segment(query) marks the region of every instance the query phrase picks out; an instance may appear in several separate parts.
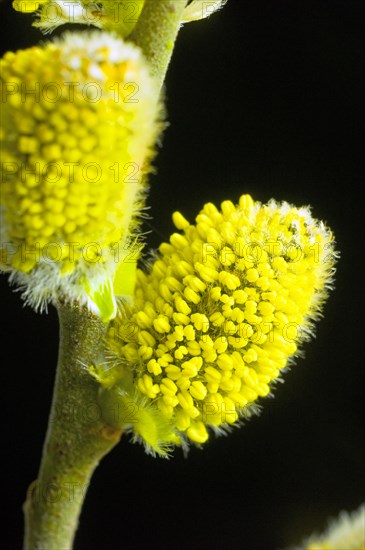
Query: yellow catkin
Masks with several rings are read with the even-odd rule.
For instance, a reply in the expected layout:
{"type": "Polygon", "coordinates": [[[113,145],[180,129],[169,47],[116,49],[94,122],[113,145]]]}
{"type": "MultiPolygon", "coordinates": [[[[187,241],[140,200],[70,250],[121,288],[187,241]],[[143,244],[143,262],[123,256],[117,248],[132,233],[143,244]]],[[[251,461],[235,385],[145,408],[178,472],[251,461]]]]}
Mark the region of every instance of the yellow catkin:
{"type": "Polygon", "coordinates": [[[121,339],[113,342],[114,352],[125,359],[132,346],[138,358],[133,365],[135,381],[142,394],[152,399],[161,412],[169,418],[172,427],[197,444],[207,440],[209,426],[217,428],[236,423],[249,405],[269,394],[274,384],[297,351],[297,346],[311,333],[312,323],[318,316],[330,285],[335,257],[331,232],[320,222],[313,219],[308,209],[271,201],[264,206],[245,194],[237,205],[225,200],[220,210],[210,203],[206,204],[196,219],[196,224],[189,224],[179,212],[172,216],[179,233],[174,233],[169,244],[163,242],[148,274],[139,273],[133,310],[125,317],[125,312],[112,323],[119,329],[129,323],[135,324],[137,335],[133,343],[127,343],[121,339]],[[139,343],[138,334],[148,333],[153,340],[145,360],[145,344],[139,343]]]}
{"type": "Polygon", "coordinates": [[[49,0],[18,0],[14,0],[12,4],[14,9],[17,11],[24,13],[32,13],[36,11],[43,5],[49,3],[49,0]]]}
{"type": "Polygon", "coordinates": [[[344,511],[335,519],[330,522],[329,526],[324,533],[313,535],[298,548],[305,550],[365,550],[365,504],[362,504],[358,509],[350,513],[344,511]]]}
{"type": "MultiPolygon", "coordinates": [[[[42,46],[7,54],[1,59],[2,117],[1,146],[2,150],[1,209],[2,242],[11,243],[12,249],[4,262],[7,269],[47,278],[48,287],[60,285],[59,276],[71,282],[80,281],[81,274],[86,275],[89,285],[93,286],[93,272],[98,281],[117,268],[123,246],[129,237],[135,215],[141,206],[144,175],[149,172],[155,142],[161,126],[154,84],[141,53],[137,48],[110,34],[95,32],[66,34],[62,38],[42,46]]],[[[65,285],[65,296],[71,292],[65,285]]],[[[37,279],[34,286],[39,287],[37,279]]]]}
{"type": "MultiPolygon", "coordinates": [[[[50,32],[60,25],[67,23],[74,23],[92,25],[108,31],[116,31],[121,36],[126,37],[132,32],[138,20],[146,0],[134,0],[134,2],[122,2],[118,0],[100,0],[96,2],[92,0],[79,0],[72,3],[72,7],[68,5],[68,2],[56,0],[14,0],[12,4],[15,10],[24,13],[38,13],[38,19],[33,25],[50,32]]],[[[206,18],[218,10],[225,4],[226,0],[217,0],[209,2],[202,0],[192,0],[185,9],[183,15],[183,22],[188,22],[206,18]]]]}

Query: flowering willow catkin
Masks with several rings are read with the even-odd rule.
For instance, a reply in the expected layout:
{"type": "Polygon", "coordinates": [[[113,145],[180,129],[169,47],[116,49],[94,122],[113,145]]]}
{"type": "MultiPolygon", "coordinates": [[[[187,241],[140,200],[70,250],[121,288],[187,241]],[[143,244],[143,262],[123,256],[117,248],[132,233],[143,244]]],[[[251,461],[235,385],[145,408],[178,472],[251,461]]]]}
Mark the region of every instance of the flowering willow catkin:
{"type": "MultiPolygon", "coordinates": [[[[169,243],[162,243],[148,273],[138,271],[134,307],[122,309],[109,330],[109,346],[115,358],[106,371],[99,367],[97,375],[104,386],[103,399],[112,394],[126,404],[134,401],[141,412],[147,406],[157,427],[159,418],[170,424],[170,442],[175,439],[204,443],[208,438],[208,427],[218,431],[238,422],[256,403],[258,399],[269,394],[295,355],[299,344],[310,335],[313,322],[319,315],[332,279],[335,256],[332,233],[322,223],[313,219],[308,208],[297,208],[285,203],[270,202],[264,206],[247,195],[242,195],[237,206],[230,201],[223,202],[220,209],[208,202],[197,217],[195,224],[190,224],[178,211],[172,218],[179,232],[172,234],[169,243]]],[[[166,448],[154,427],[153,437],[141,436],[153,451],[163,453],[166,448]]],[[[131,428],[136,435],[139,419],[137,411],[131,428]]]]}
{"type": "Polygon", "coordinates": [[[1,61],[2,97],[2,119],[1,142],[3,153],[1,189],[2,265],[25,290],[25,296],[31,303],[40,306],[61,296],[86,303],[106,318],[114,316],[113,280],[136,224],[136,215],[143,205],[144,176],[149,172],[156,140],[161,128],[160,107],[156,98],[155,84],[139,49],[110,34],[95,32],[69,34],[53,42],[12,53],[8,52],[1,61]]]}

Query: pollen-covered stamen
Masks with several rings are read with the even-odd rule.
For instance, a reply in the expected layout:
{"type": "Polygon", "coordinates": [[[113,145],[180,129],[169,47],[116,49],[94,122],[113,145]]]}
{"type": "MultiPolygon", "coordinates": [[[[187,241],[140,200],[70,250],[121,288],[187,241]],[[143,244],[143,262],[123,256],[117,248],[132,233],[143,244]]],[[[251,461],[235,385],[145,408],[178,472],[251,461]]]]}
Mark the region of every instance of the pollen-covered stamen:
{"type": "Polygon", "coordinates": [[[202,444],[208,437],[207,426],[217,427],[235,423],[246,407],[270,392],[271,386],[296,352],[298,344],[307,336],[324,300],[334,261],[332,235],[323,225],[312,218],[308,209],[298,209],[285,203],[279,204],[272,201],[265,206],[255,202],[245,194],[237,206],[226,200],[219,211],[213,204],[207,204],[196,218],[196,225],[190,225],[180,213],[173,214],[174,224],[183,232],[172,234],[169,243],[163,243],[149,274],[139,272],[136,291],[135,312],[127,321],[135,323],[137,329],[135,342],[117,344],[117,352],[135,364],[135,375],[139,390],[155,401],[159,410],[193,441],[202,444]],[[146,348],[147,333],[150,341],[146,348]]]}

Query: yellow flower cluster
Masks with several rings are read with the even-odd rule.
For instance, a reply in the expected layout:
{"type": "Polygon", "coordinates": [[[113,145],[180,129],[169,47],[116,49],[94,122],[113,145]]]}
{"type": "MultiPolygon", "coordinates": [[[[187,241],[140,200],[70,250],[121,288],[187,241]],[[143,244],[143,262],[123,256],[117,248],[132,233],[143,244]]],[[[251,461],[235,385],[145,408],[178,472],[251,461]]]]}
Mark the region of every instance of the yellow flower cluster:
{"type": "Polygon", "coordinates": [[[12,4],[14,9],[17,11],[24,13],[32,13],[36,11],[43,5],[49,3],[50,0],[13,0],[12,4]]]}
{"type": "MultiPolygon", "coordinates": [[[[127,37],[133,30],[138,20],[146,0],[123,1],[119,0],[100,0],[96,2],[92,0],[80,0],[73,2],[69,2],[62,0],[14,0],[13,5],[14,10],[24,13],[32,13],[37,12],[38,20],[33,24],[48,33],[60,25],[74,23],[92,25],[109,31],[113,31],[123,37],[127,37]]],[[[227,0],[217,0],[209,2],[201,0],[192,0],[185,8],[183,16],[183,22],[195,21],[208,17],[223,6],[227,0]]]]}
{"type": "Polygon", "coordinates": [[[269,394],[273,383],[278,379],[297,349],[297,345],[310,333],[312,320],[316,318],[326,296],[333,269],[334,257],[332,235],[323,225],[312,218],[308,210],[270,201],[266,206],[256,202],[248,195],[242,195],[237,206],[230,201],[223,202],[220,210],[210,203],[206,204],[192,225],[177,211],[173,216],[174,225],[181,231],[171,235],[169,243],[163,243],[149,273],[138,272],[133,310],[123,310],[111,325],[109,343],[120,362],[134,369],[135,384],[140,394],[148,398],[176,431],[197,443],[204,443],[208,438],[207,426],[216,429],[236,423],[257,399],[269,394]]]}
{"type": "Polygon", "coordinates": [[[332,521],[326,531],[320,535],[312,535],[305,544],[299,548],[303,550],[365,550],[365,504],[362,504],[358,509],[351,513],[342,512],[337,519],[332,521]]]}
{"type": "Polygon", "coordinates": [[[24,13],[32,13],[37,12],[37,19],[33,25],[40,28],[46,32],[52,31],[59,26],[65,24],[80,24],[91,25],[109,31],[115,31],[119,36],[126,37],[131,33],[140,15],[144,4],[144,0],[138,0],[122,2],[119,0],[115,1],[111,0],[101,0],[98,2],[91,0],[81,0],[73,2],[69,2],[61,0],[42,0],[38,1],[26,0],[13,1],[13,8],[17,11],[24,13]]]}
{"type": "MultiPolygon", "coordinates": [[[[3,153],[1,192],[4,233],[1,241],[13,243],[15,251],[4,260],[8,268],[28,273],[40,267],[57,266],[57,276],[70,275],[79,267],[87,270],[97,264],[98,278],[102,280],[103,264],[109,263],[109,273],[117,267],[113,246],[126,240],[143,189],[142,178],[149,170],[154,146],[160,127],[155,85],[139,50],[108,34],[94,31],[86,34],[66,34],[61,40],[14,53],[8,52],[1,61],[1,79],[3,95],[1,141],[3,153]]],[[[93,279],[88,271],[87,280],[93,279]]]]}

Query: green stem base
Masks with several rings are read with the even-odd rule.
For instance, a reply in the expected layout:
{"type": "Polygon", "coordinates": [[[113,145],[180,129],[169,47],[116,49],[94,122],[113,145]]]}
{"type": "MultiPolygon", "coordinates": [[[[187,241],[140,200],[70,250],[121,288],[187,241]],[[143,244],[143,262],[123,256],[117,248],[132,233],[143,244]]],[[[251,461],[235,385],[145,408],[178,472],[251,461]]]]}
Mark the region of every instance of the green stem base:
{"type": "Polygon", "coordinates": [[[120,439],[121,432],[105,424],[97,401],[98,385],[87,371],[87,366],[99,356],[107,326],[85,309],[60,304],[58,309],[60,322],[60,350],[51,412],[38,479],[30,485],[24,507],[26,529],[24,545],[24,550],[71,550],[80,512],[91,477],[101,458],[111,450],[120,439]]]}

